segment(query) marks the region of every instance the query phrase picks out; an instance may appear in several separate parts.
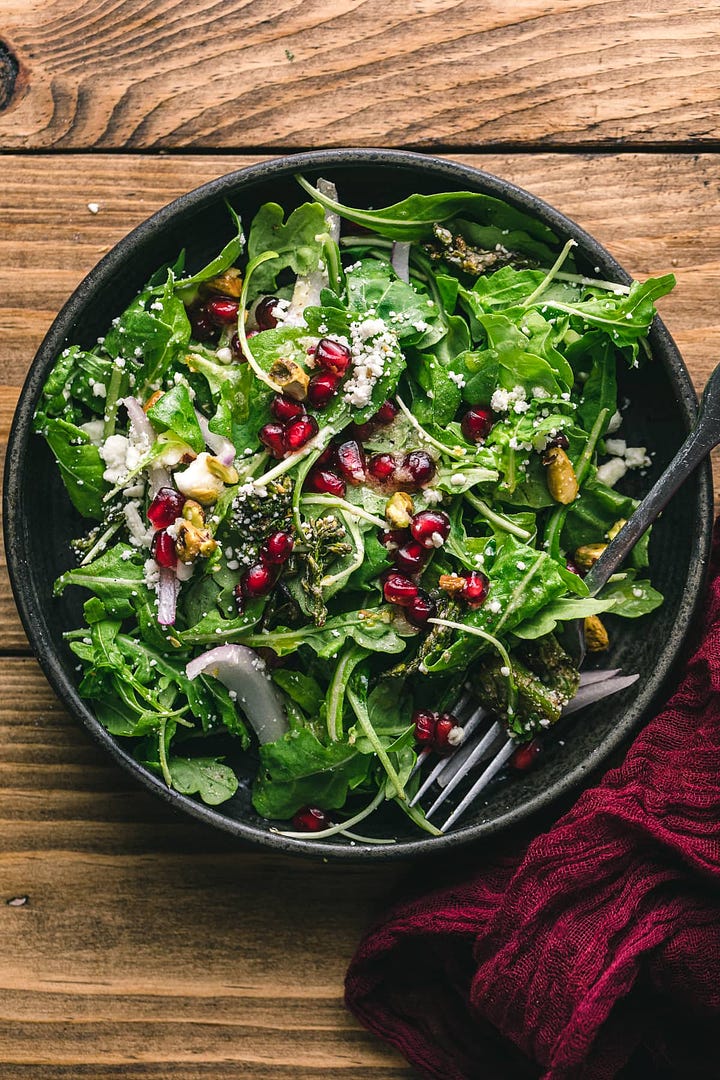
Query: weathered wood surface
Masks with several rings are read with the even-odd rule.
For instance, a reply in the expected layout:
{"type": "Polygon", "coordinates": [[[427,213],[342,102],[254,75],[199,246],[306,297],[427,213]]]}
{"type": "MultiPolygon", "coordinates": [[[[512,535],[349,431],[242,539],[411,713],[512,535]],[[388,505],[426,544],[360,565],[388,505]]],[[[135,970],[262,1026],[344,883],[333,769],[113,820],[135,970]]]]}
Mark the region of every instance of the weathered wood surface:
{"type": "Polygon", "coordinates": [[[555,0],[551,1],[401,0],[390,5],[382,0],[209,0],[183,5],[167,0],[5,0],[0,38],[0,139],[5,148],[100,148],[267,147],[287,149],[324,145],[382,145],[451,148],[524,145],[567,146],[716,142],[720,133],[717,68],[720,16],[716,0],[555,0]]]}

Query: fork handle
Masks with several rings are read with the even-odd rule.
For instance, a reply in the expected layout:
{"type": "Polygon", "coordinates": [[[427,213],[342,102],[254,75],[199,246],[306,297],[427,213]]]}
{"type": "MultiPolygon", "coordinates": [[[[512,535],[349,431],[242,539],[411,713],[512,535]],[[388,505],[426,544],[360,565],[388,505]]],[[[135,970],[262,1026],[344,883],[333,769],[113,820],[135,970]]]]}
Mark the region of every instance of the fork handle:
{"type": "Polygon", "coordinates": [[[701,400],[696,424],[674,458],[622,528],[587,574],[585,580],[591,596],[595,596],[617,570],[633,548],[656,519],[682,484],[692,472],[720,442],[720,364],[711,373],[701,400]]]}

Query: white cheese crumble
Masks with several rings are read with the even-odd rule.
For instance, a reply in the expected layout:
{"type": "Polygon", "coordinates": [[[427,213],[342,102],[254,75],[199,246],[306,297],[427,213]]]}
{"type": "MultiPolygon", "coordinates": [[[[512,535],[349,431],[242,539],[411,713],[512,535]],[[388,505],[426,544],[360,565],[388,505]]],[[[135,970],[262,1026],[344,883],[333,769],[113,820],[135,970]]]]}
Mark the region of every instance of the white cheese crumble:
{"type": "Polygon", "coordinates": [[[597,474],[597,479],[608,486],[612,487],[627,473],[627,467],[623,459],[618,457],[608,459],[610,460],[598,467],[597,474]]]}
{"type": "Polygon", "coordinates": [[[100,455],[106,466],[102,476],[108,483],[115,485],[126,476],[128,470],[126,461],[129,441],[124,435],[114,434],[107,438],[105,442],[99,449],[100,455]]]}
{"type": "Polygon", "coordinates": [[[140,503],[136,500],[131,500],[124,504],[123,510],[129,534],[130,543],[136,547],[149,547],[152,541],[153,531],[152,527],[147,527],[140,514],[140,503]]]}
{"type": "Polygon", "coordinates": [[[398,349],[397,336],[387,328],[383,320],[378,318],[368,318],[350,325],[350,346],[352,361],[351,373],[344,386],[344,400],[357,409],[369,404],[375,385],[384,372],[386,360],[398,349]]]}
{"type": "Polygon", "coordinates": [[[510,392],[499,387],[492,395],[490,404],[492,411],[497,413],[508,412],[511,408],[517,413],[521,413],[527,411],[526,396],[524,388],[520,386],[516,386],[510,392]]]}

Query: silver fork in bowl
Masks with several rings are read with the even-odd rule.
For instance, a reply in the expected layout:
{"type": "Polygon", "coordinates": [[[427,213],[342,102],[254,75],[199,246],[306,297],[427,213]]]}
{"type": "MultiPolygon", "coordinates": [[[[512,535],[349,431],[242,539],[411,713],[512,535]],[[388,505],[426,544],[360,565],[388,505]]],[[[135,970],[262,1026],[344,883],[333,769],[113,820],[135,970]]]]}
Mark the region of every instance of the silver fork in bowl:
{"type": "MultiPolygon", "coordinates": [[[[590,596],[596,596],[621,565],[635,545],[668,504],[671,498],[694,470],[720,442],[720,364],[711,373],[701,399],[697,421],[676,455],[628,520],[584,577],[590,596]]],[[[432,817],[453,791],[482,763],[485,768],[440,828],[443,833],[454,824],[507,763],[518,745],[499,721],[494,721],[481,706],[473,707],[470,692],[466,691],[451,710],[463,724],[464,740],[428,773],[411,802],[412,807],[436,784],[442,789],[424,815],[428,818],[432,817]]],[[[617,670],[601,672],[582,672],[578,692],[563,710],[565,716],[603,697],[627,688],[639,679],[638,675],[623,675],[617,670]]],[[[584,660],[586,649],[583,620],[578,619],[566,624],[560,636],[562,645],[579,667],[584,660]]],[[[413,773],[421,769],[429,757],[430,750],[422,750],[413,773]]]]}

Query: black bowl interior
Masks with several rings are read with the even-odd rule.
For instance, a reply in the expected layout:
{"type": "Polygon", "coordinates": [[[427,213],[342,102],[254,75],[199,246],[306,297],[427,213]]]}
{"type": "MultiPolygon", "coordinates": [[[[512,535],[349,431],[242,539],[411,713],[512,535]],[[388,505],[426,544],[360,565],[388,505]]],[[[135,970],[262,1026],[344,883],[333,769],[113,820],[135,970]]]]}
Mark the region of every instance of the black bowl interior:
{"type": "MultiPolygon", "coordinates": [[[[58,472],[43,441],[30,435],[32,416],[41,387],[59,351],[71,342],[90,346],[160,264],[172,261],[183,247],[191,270],[204,264],[230,236],[231,228],[224,200],[229,200],[247,224],[262,202],[273,199],[289,210],[306,199],[292,175],[299,171],[311,179],[323,175],[335,181],[344,201],[352,205],[385,206],[411,193],[470,189],[499,196],[545,220],[563,240],[572,235],[579,243],[577,258],[582,271],[624,281],[627,276],[609,254],[573,223],[535,197],[486,173],[420,155],[392,151],[349,150],[320,152],[280,159],[225,176],[171,203],[128,236],[91,272],[61,311],[38,352],[21,395],[8,450],[5,490],[6,549],[14,592],[28,636],[53,687],[70,711],[106,746],[116,760],[162,797],[198,818],[238,836],[294,852],[326,856],[373,859],[435,851],[494,833],[515,823],[581,782],[585,773],[602,761],[658,704],[698,607],[709,554],[712,502],[709,466],[699,470],[673,501],[654,530],[651,552],[652,582],[665,593],[665,605],[650,617],[634,621],[610,619],[613,645],[602,664],[642,673],[640,682],[628,691],[586,710],[550,734],[540,768],[520,780],[499,780],[456,830],[440,840],[417,831],[394,806],[366,830],[398,837],[397,845],[359,847],[339,837],[330,842],[291,841],[279,836],[251,809],[250,786],[254,765],[251,757],[232,759],[242,779],[234,800],[217,809],[167,790],[163,782],[135,762],[126,748],[104,730],[77,693],[74,662],[62,639],[63,631],[80,625],[82,597],[77,589],[53,600],[52,581],[71,564],[68,541],[83,532],[82,523],[66,497],[58,472]]],[[[621,374],[621,394],[629,399],[623,432],[632,445],[646,445],[655,455],[646,475],[633,474],[623,489],[640,496],[677,451],[694,417],[696,403],[689,377],[673,342],[659,320],[650,334],[654,363],[621,374]]]]}

